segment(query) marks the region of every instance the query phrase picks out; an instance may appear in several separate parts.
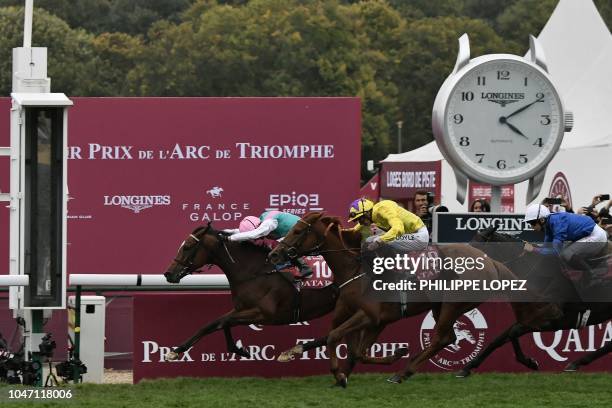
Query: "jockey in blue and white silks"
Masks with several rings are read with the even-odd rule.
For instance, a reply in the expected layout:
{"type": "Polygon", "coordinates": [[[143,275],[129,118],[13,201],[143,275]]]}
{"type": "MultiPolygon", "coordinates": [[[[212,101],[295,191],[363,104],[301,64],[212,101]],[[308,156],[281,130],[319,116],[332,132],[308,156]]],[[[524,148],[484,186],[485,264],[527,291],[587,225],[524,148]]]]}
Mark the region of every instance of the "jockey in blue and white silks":
{"type": "Polygon", "coordinates": [[[588,216],[565,212],[551,213],[546,206],[535,204],[526,209],[525,220],[537,231],[545,230],[544,242],[553,244],[547,247],[535,247],[528,243],[524,246],[526,251],[549,255],[559,254],[562,260],[571,266],[584,271],[592,275],[592,271],[586,260],[601,254],[608,245],[607,233],[588,216]]]}
{"type": "MultiPolygon", "coordinates": [[[[246,217],[243,222],[249,218],[249,225],[253,225],[253,229],[247,228],[247,223],[245,223],[245,227],[238,230],[225,230],[232,234],[227,237],[229,241],[237,242],[250,240],[254,241],[262,239],[272,239],[278,241],[282,240],[301,218],[293,214],[279,211],[266,211],[260,215],[258,219],[255,217],[246,217]],[[259,224],[255,221],[259,221],[259,224]]],[[[300,276],[305,277],[313,273],[310,267],[299,258],[296,262],[300,270],[300,276]]],[[[280,267],[285,267],[285,264],[280,267]]]]}

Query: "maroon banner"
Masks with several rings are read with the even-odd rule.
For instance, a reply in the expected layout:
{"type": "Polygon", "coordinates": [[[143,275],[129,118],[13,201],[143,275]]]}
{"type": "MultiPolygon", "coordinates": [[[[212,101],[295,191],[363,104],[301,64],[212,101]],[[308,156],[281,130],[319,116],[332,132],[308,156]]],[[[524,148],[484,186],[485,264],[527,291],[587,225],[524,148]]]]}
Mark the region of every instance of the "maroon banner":
{"type": "MultiPolygon", "coordinates": [[[[69,145],[68,184],[70,199],[68,205],[68,273],[163,273],[175,255],[179,245],[189,232],[211,220],[216,228],[236,228],[243,216],[260,214],[267,209],[276,209],[302,215],[309,211],[326,211],[334,215],[344,215],[350,202],[358,197],[360,173],[361,108],[359,98],[73,98],[75,106],[69,109],[68,130],[69,145]]],[[[2,204],[0,211],[0,274],[8,274],[9,210],[2,204]]],[[[0,146],[10,146],[10,98],[0,98],[0,146]]],[[[9,158],[0,158],[0,191],[9,192],[9,158]]],[[[109,339],[113,352],[130,352],[131,340],[119,336],[109,339]]],[[[106,318],[116,327],[124,323],[121,314],[109,313],[106,318]]]]}
{"type": "MultiPolygon", "coordinates": [[[[469,180],[468,206],[471,206],[476,199],[486,199],[489,203],[491,202],[492,192],[491,185],[478,183],[469,180]]],[[[505,185],[501,187],[502,191],[501,204],[501,212],[506,213],[514,213],[514,185],[505,185]]]]}
{"type": "Polygon", "coordinates": [[[422,190],[434,192],[436,197],[440,197],[441,191],[441,161],[434,161],[432,162],[409,162],[405,163],[397,162],[383,162],[380,174],[380,195],[385,198],[398,199],[411,199],[417,191],[422,190]]]}
{"type": "MultiPolygon", "coordinates": [[[[250,350],[251,358],[242,358],[227,352],[223,332],[211,334],[193,347],[180,361],[166,362],[163,356],[201,327],[232,308],[230,294],[146,294],[136,296],[134,302],[134,332],[134,382],[149,378],[185,376],[205,377],[212,376],[259,376],[266,377],[299,376],[329,373],[329,356],[325,348],[308,352],[288,363],[280,363],[275,360],[281,352],[299,343],[308,341],[326,334],[330,327],[330,316],[307,322],[285,326],[250,326],[233,328],[233,335],[238,344],[250,350]]],[[[500,303],[488,303],[465,314],[455,325],[456,342],[447,347],[427,362],[423,371],[440,372],[457,371],[470,361],[499,334],[514,322],[510,306],[500,303]]],[[[583,329],[526,335],[520,340],[525,354],[538,360],[541,370],[560,371],[568,363],[589,351],[593,351],[612,339],[612,322],[583,329]]],[[[387,327],[369,351],[371,355],[379,357],[390,356],[398,347],[408,347],[409,354],[391,367],[358,365],[357,371],[393,372],[404,366],[410,357],[419,352],[431,342],[435,322],[430,312],[419,316],[402,320],[387,327]]],[[[529,370],[515,361],[512,347],[508,344],[491,355],[477,371],[525,372],[529,370]]],[[[610,362],[605,357],[587,366],[583,370],[598,371],[609,370],[610,362]]],[[[346,358],[346,345],[339,345],[338,352],[341,359],[346,358]]]]}
{"type": "Polygon", "coordinates": [[[197,226],[212,220],[217,228],[234,228],[244,216],[260,214],[267,209],[276,209],[302,215],[311,210],[326,210],[333,214],[343,214],[358,192],[360,152],[360,104],[357,98],[77,98],[70,113],[69,210],[69,271],[75,273],[152,273],[164,270],[175,255],[182,238],[197,226]]]}
{"type": "MultiPolygon", "coordinates": [[[[358,98],[73,98],[75,105],[69,111],[69,154],[68,183],[70,198],[68,209],[68,273],[161,273],[175,255],[182,238],[196,227],[212,220],[216,228],[235,228],[243,216],[260,214],[267,209],[276,209],[302,215],[309,211],[324,210],[336,215],[344,214],[348,205],[358,196],[360,165],[360,102],[358,98]]],[[[5,229],[0,236],[0,273],[8,270],[8,209],[2,209],[0,219],[5,229]]],[[[0,141],[8,146],[10,101],[2,98],[0,107],[5,109],[0,126],[0,141]]],[[[0,188],[8,190],[8,170],[0,175],[0,188]]],[[[3,168],[8,168],[8,160],[3,160],[3,168]]]]}

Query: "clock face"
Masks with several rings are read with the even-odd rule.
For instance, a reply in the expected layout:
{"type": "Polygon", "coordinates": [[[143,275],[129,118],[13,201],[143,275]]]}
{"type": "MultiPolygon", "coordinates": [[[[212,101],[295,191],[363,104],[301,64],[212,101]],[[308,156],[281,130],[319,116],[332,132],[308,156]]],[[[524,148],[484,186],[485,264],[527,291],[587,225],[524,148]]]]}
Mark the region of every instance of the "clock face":
{"type": "Polygon", "coordinates": [[[447,146],[470,168],[465,170],[488,177],[501,178],[519,177],[539,167],[550,158],[562,134],[562,107],[558,96],[551,83],[537,68],[519,61],[502,59],[486,62],[476,66],[465,74],[454,87],[449,96],[445,113],[445,126],[448,139],[447,146]]]}

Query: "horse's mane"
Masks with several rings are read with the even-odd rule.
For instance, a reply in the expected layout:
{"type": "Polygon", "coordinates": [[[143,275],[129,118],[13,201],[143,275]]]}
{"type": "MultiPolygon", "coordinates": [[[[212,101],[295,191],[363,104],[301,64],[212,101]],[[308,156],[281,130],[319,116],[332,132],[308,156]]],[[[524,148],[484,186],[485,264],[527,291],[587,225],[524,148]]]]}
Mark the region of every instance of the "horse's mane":
{"type": "Polygon", "coordinates": [[[199,226],[195,229],[192,231],[192,235],[196,235],[195,236],[203,230],[207,230],[205,234],[218,235],[227,235],[229,234],[223,231],[217,230],[212,226],[212,222],[210,222],[205,225],[199,226]]]}
{"type": "Polygon", "coordinates": [[[270,249],[264,246],[255,244],[254,242],[248,240],[246,241],[238,242],[239,245],[245,248],[251,249],[261,253],[266,256],[270,253],[270,249]]]}
{"type": "Polygon", "coordinates": [[[197,236],[197,234],[208,227],[208,225],[203,225],[205,226],[199,226],[194,229],[191,233],[192,235],[197,236]]]}
{"type": "Polygon", "coordinates": [[[493,231],[493,240],[490,242],[508,242],[517,243],[522,242],[521,240],[513,235],[501,232],[499,232],[495,231],[494,233],[493,231]]]}
{"type": "Polygon", "coordinates": [[[361,235],[358,231],[354,231],[342,228],[343,223],[341,218],[337,216],[326,215],[326,214],[322,212],[320,213],[308,213],[311,214],[320,214],[320,221],[327,226],[331,224],[336,224],[338,228],[332,229],[338,236],[342,240],[348,240],[349,245],[352,246],[360,247],[361,241],[361,235]]]}
{"type": "Polygon", "coordinates": [[[342,225],[342,221],[338,216],[324,215],[320,220],[326,225],[333,223],[340,225],[342,225]]]}

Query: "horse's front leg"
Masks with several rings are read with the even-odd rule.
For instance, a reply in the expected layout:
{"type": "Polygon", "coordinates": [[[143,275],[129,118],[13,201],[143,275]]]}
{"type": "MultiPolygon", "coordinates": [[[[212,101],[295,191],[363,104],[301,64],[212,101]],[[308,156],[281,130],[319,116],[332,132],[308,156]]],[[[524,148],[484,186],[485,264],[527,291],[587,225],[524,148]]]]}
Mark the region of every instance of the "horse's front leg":
{"type": "Polygon", "coordinates": [[[328,336],[328,348],[330,352],[330,360],[333,355],[335,358],[335,365],[332,365],[332,371],[336,380],[336,384],[346,388],[347,382],[347,375],[339,369],[336,351],[337,346],[342,339],[351,334],[356,333],[359,337],[352,336],[347,345],[348,350],[347,350],[349,362],[348,363],[349,369],[351,364],[351,358],[357,358],[358,349],[360,341],[360,334],[359,330],[372,324],[368,316],[360,310],[331,331],[328,336]]]}
{"type": "MultiPolygon", "coordinates": [[[[336,381],[335,385],[346,387],[346,379],[343,374],[339,377],[339,362],[337,354],[337,341],[331,343],[329,333],[326,337],[330,360],[330,369],[336,381]]],[[[348,319],[352,314],[352,310],[342,302],[339,302],[336,307],[333,320],[332,321],[332,328],[330,333],[348,319]]]]}
{"type": "Polygon", "coordinates": [[[249,352],[243,347],[238,347],[236,343],[233,338],[231,331],[231,327],[228,325],[223,326],[227,349],[229,353],[234,353],[240,356],[245,358],[249,358],[250,356],[249,352]]]}
{"type": "Polygon", "coordinates": [[[205,336],[226,327],[230,327],[233,325],[242,324],[238,322],[246,322],[259,320],[261,315],[257,307],[240,311],[233,310],[206,325],[196,332],[193,336],[166,355],[166,359],[170,361],[178,359],[180,353],[183,353],[205,336]]]}

